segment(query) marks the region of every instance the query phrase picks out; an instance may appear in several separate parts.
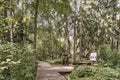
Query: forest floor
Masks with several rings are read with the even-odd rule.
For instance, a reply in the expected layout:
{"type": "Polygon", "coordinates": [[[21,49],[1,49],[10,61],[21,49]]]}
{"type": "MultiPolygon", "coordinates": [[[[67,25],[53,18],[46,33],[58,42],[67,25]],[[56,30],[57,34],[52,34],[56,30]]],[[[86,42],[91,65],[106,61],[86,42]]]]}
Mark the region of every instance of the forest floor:
{"type": "Polygon", "coordinates": [[[68,66],[58,65],[52,65],[47,62],[38,61],[38,67],[37,71],[36,80],[68,80],[61,74],[59,73],[67,73],[71,72],[74,68],[72,65],[68,66]]]}

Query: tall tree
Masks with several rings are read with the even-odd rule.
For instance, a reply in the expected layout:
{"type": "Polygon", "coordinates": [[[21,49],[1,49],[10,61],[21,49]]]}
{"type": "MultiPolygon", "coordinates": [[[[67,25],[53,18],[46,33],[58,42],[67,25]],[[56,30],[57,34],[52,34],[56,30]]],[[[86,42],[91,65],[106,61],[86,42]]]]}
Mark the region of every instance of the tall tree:
{"type": "Polygon", "coordinates": [[[80,0],[79,5],[80,3],[80,27],[79,25],[80,29],[80,33],[79,31],[80,36],[79,41],[80,44],[79,45],[80,54],[79,55],[81,60],[83,54],[82,53],[82,49],[83,45],[82,47],[83,42],[81,41],[83,41],[82,34],[83,34],[82,31],[83,31],[82,24],[82,15],[81,17],[82,9],[81,8],[82,0],[80,0]]]}
{"type": "Polygon", "coordinates": [[[37,38],[36,40],[37,36],[37,18],[38,10],[38,6],[39,0],[36,0],[35,5],[36,3],[35,7],[35,11],[34,22],[34,51],[33,55],[34,53],[33,57],[34,55],[33,60],[33,70],[35,67],[36,55],[36,46],[37,38]]]}
{"type": "Polygon", "coordinates": [[[73,45],[74,49],[74,63],[76,63],[76,16],[74,20],[73,21],[74,26],[73,24],[74,30],[74,47],[73,45]]]}
{"type": "Polygon", "coordinates": [[[11,21],[10,24],[11,22],[10,27],[11,25],[10,32],[10,41],[13,42],[13,0],[10,0],[10,8],[11,10],[10,11],[11,21]]]}

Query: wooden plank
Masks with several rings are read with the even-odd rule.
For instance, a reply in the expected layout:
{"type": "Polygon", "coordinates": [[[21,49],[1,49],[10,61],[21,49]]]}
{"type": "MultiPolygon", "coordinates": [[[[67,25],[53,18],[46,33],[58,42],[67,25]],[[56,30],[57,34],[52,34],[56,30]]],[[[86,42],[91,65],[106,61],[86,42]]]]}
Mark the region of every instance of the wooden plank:
{"type": "Polygon", "coordinates": [[[63,76],[55,70],[54,70],[50,64],[46,62],[38,62],[38,69],[37,73],[36,80],[66,80],[64,76],[63,76]]]}

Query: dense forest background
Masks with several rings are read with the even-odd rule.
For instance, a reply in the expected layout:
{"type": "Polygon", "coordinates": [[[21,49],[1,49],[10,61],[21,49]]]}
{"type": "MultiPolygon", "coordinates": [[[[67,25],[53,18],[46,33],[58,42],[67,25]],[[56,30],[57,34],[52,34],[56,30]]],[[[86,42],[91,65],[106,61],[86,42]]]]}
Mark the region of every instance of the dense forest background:
{"type": "Polygon", "coordinates": [[[89,57],[89,53],[94,51],[97,52],[98,56],[97,60],[100,64],[104,66],[108,66],[114,68],[120,68],[120,45],[119,47],[120,41],[120,0],[0,0],[0,80],[32,80],[34,75],[36,72],[36,61],[39,60],[53,62],[61,62],[63,54],[67,54],[69,56],[70,60],[71,63],[75,63],[80,61],[84,58],[83,57],[88,59],[89,57]]]}

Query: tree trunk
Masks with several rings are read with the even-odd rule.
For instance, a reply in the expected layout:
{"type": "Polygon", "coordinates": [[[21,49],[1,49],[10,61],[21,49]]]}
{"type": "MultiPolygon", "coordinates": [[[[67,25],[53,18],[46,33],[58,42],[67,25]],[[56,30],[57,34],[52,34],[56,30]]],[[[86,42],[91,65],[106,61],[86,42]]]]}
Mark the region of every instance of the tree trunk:
{"type": "MultiPolygon", "coordinates": [[[[23,36],[22,34],[21,39],[22,44],[25,44],[25,40],[24,31],[25,30],[24,25],[25,24],[21,23],[21,28],[23,36]]],[[[22,3],[22,11],[20,12],[22,12],[21,16],[21,20],[23,20],[24,16],[24,0],[22,3]]]]}
{"type": "Polygon", "coordinates": [[[33,55],[34,53],[33,57],[34,55],[33,60],[33,64],[32,68],[35,69],[35,65],[36,57],[36,45],[37,39],[36,41],[37,33],[37,18],[38,10],[38,6],[39,0],[36,0],[35,12],[34,23],[35,27],[34,25],[34,51],[33,55]]]}
{"type": "Polygon", "coordinates": [[[119,50],[119,37],[117,40],[117,50],[119,50]]]}
{"type": "Polygon", "coordinates": [[[74,53],[74,57],[73,60],[74,58],[74,63],[76,63],[76,19],[73,21],[74,25],[74,51],[73,55],[74,53]]]}
{"type": "MultiPolygon", "coordinates": [[[[83,43],[82,40],[83,42],[82,33],[82,16],[80,19],[80,39],[79,37],[80,42],[79,40],[80,43],[79,46],[80,44],[79,48],[80,52],[79,57],[80,55],[80,61],[82,57],[82,46],[83,48],[82,43],[83,43]]],[[[82,12],[81,10],[81,7],[80,8],[80,16],[82,12]]],[[[82,0],[81,0],[80,2],[80,6],[82,3],[81,4],[82,0]]]]}
{"type": "Polygon", "coordinates": [[[82,25],[80,21],[80,48],[79,46],[80,54],[80,61],[82,57],[82,25]]]}
{"type": "Polygon", "coordinates": [[[111,43],[111,49],[113,52],[114,46],[113,38],[112,36],[111,43]]]}
{"type": "MultiPolygon", "coordinates": [[[[5,29],[5,30],[4,34],[5,32],[4,37],[5,41],[10,41],[10,30],[6,29],[8,30],[5,29]]],[[[8,16],[7,10],[5,6],[4,13],[4,19],[6,19],[8,16]]],[[[8,25],[8,22],[7,24],[6,20],[4,20],[5,27],[9,26],[8,25]]]]}
{"type": "MultiPolygon", "coordinates": [[[[12,7],[11,8],[11,12],[10,13],[11,19],[11,23],[10,36],[10,41],[13,42],[13,23],[12,18],[13,14],[12,7]]],[[[12,0],[10,1],[11,7],[12,5],[12,0]]]]}
{"type": "MultiPolygon", "coordinates": [[[[4,13],[4,19],[7,17],[7,10],[5,6],[4,13]]],[[[5,19],[4,21],[5,27],[9,25],[8,24],[5,19]]]]}
{"type": "Polygon", "coordinates": [[[66,44],[66,53],[65,51],[66,54],[70,55],[70,45],[69,34],[68,27],[69,25],[67,20],[66,24],[67,26],[65,28],[65,32],[66,44]]]}

